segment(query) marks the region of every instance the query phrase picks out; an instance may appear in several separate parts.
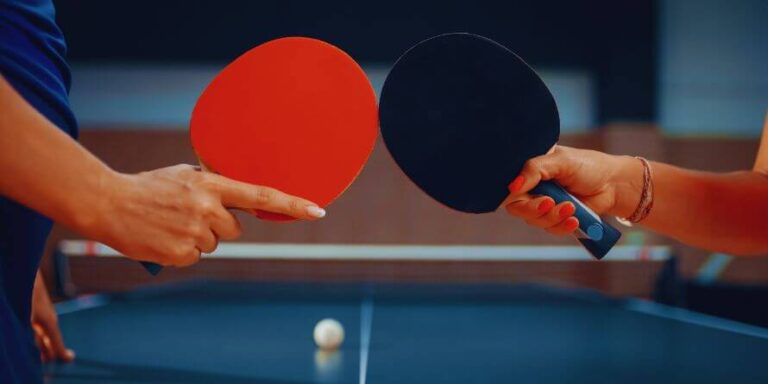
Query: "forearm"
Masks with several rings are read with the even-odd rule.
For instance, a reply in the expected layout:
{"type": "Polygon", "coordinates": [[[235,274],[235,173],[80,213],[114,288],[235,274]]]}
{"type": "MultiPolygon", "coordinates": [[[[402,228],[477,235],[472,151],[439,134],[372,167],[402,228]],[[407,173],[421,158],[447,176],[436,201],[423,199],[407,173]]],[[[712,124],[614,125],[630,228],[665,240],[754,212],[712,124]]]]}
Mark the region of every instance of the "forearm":
{"type": "Polygon", "coordinates": [[[33,108],[0,76],[0,176],[0,193],[73,228],[78,229],[88,224],[108,179],[114,176],[114,172],[50,122],[33,108]]]}
{"type": "MultiPolygon", "coordinates": [[[[768,177],[758,172],[746,171],[720,174],[687,170],[662,163],[653,163],[654,205],[648,217],[642,221],[642,225],[688,244],[712,250],[742,255],[768,254],[768,177]]],[[[636,206],[639,199],[638,183],[634,183],[634,190],[626,189],[617,194],[616,209],[611,213],[621,217],[628,217],[636,206]]],[[[625,174],[636,180],[641,176],[638,159],[633,162],[624,162],[625,174]]]]}

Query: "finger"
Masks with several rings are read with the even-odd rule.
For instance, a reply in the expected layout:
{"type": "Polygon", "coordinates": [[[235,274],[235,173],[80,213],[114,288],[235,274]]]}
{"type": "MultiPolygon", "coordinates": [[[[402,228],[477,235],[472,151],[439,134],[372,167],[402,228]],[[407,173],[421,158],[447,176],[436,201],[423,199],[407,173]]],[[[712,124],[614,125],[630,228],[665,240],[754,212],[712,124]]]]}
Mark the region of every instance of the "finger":
{"type": "Polygon", "coordinates": [[[50,349],[46,348],[44,341],[45,333],[42,328],[38,324],[33,324],[34,337],[35,343],[38,348],[40,355],[41,361],[46,362],[51,360],[52,352],[50,349]]]}
{"type": "Polygon", "coordinates": [[[154,262],[166,267],[184,267],[192,265],[198,262],[201,256],[201,251],[198,247],[196,237],[201,236],[197,234],[184,240],[178,241],[168,244],[167,248],[157,250],[153,250],[143,254],[128,256],[131,258],[137,260],[154,262]]]}
{"type": "Polygon", "coordinates": [[[249,210],[257,209],[270,212],[282,214],[301,219],[317,219],[325,216],[325,211],[316,204],[304,199],[290,195],[270,187],[258,186],[240,182],[217,175],[208,174],[212,179],[214,184],[218,186],[223,205],[227,207],[249,210]]]}
{"type": "Polygon", "coordinates": [[[41,338],[42,347],[41,350],[44,351],[48,358],[48,359],[52,359],[54,355],[54,353],[50,338],[46,335],[42,335],[41,338]]]}
{"type": "Polygon", "coordinates": [[[563,153],[555,146],[549,153],[528,160],[523,167],[520,173],[509,185],[509,190],[512,195],[518,195],[527,193],[537,185],[542,180],[556,179],[569,164],[565,160],[563,153]]]}
{"type": "Polygon", "coordinates": [[[197,248],[197,246],[185,246],[183,252],[177,254],[174,260],[171,264],[176,267],[184,267],[192,265],[196,263],[200,260],[201,256],[201,249],[197,248]]]}
{"type": "Polygon", "coordinates": [[[67,362],[71,361],[74,357],[74,352],[66,348],[59,326],[56,322],[51,321],[43,325],[49,340],[51,348],[52,359],[67,362]]]}
{"type": "Polygon", "coordinates": [[[223,209],[218,209],[214,212],[214,216],[211,221],[211,229],[218,238],[222,240],[232,240],[238,238],[242,232],[241,225],[235,216],[227,210],[222,208],[223,209]]]}
{"type": "Polygon", "coordinates": [[[197,249],[204,253],[213,253],[217,247],[218,241],[216,236],[211,230],[207,229],[200,232],[197,237],[196,241],[196,245],[197,249]]]}
{"type": "Polygon", "coordinates": [[[35,336],[35,341],[37,346],[40,353],[40,358],[43,363],[47,362],[52,360],[52,351],[49,350],[44,347],[42,339],[43,336],[35,336]]]}
{"type": "Polygon", "coordinates": [[[547,214],[555,205],[554,200],[547,196],[541,196],[533,198],[520,200],[509,203],[505,207],[508,213],[511,215],[519,217],[527,221],[531,221],[547,214]]]}
{"type": "Polygon", "coordinates": [[[546,229],[550,233],[556,235],[568,235],[573,233],[579,226],[579,222],[577,218],[572,215],[556,225],[546,229]]]}
{"type": "Polygon", "coordinates": [[[548,228],[554,226],[569,217],[572,216],[575,211],[575,206],[570,202],[566,201],[556,205],[555,207],[546,213],[546,214],[532,220],[529,224],[544,228],[548,228]]]}

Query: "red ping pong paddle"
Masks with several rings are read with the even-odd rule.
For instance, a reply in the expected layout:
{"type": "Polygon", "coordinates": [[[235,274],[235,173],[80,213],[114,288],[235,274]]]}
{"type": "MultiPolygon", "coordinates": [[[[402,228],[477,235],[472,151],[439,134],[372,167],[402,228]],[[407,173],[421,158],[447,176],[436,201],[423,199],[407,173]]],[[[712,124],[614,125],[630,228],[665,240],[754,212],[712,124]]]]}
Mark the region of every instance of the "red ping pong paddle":
{"type": "MultiPolygon", "coordinates": [[[[374,91],[362,68],[344,51],[323,41],[302,37],[286,37],[264,43],[246,52],[223,69],[213,80],[199,97],[191,116],[190,131],[192,145],[201,163],[208,170],[239,181],[271,187],[309,200],[324,208],[345,191],[362,169],[373,149],[378,131],[378,111],[374,91]]],[[[256,210],[255,215],[263,219],[279,221],[292,220],[289,216],[256,210]]]]}
{"type": "MultiPolygon", "coordinates": [[[[378,114],[374,91],[361,67],[347,54],[333,45],[315,39],[300,37],[288,37],[267,42],[248,51],[222,70],[200,96],[192,113],[190,128],[192,146],[203,164],[212,171],[227,177],[252,184],[268,186],[313,201],[321,207],[327,206],[347,188],[362,169],[373,148],[377,134],[378,114]]],[[[254,212],[261,218],[273,220],[291,220],[286,216],[265,212],[254,212]]]]}

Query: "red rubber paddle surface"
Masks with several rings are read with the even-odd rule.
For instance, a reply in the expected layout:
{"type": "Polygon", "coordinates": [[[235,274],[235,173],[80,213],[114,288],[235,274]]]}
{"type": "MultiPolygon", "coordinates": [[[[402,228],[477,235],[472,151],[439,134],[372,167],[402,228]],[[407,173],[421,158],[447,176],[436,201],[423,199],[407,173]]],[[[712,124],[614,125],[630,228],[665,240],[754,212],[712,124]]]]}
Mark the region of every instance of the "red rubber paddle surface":
{"type": "MultiPolygon", "coordinates": [[[[236,180],[270,187],[305,198],[325,207],[343,193],[361,171],[373,149],[378,131],[378,115],[375,95],[370,83],[360,66],[347,54],[333,45],[312,38],[288,37],[268,42],[251,49],[223,69],[207,87],[197,101],[191,117],[190,130],[192,145],[201,162],[212,171],[236,180]]],[[[288,220],[287,216],[257,211],[257,217],[273,220],[288,220]]]]}

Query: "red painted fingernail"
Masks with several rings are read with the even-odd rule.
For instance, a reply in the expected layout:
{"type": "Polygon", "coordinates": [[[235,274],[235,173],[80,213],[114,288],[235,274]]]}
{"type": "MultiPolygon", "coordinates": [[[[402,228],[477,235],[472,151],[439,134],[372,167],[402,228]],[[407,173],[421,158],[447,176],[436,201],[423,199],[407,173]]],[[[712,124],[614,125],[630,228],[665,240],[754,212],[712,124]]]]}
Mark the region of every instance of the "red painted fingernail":
{"type": "Polygon", "coordinates": [[[539,213],[545,213],[552,209],[555,205],[554,201],[550,199],[545,199],[539,204],[538,209],[537,207],[539,213]]]}
{"type": "Polygon", "coordinates": [[[525,181],[525,178],[521,175],[519,176],[518,176],[509,184],[508,188],[510,192],[514,193],[520,190],[525,181]]]}
{"type": "Polygon", "coordinates": [[[578,219],[574,218],[576,217],[571,217],[566,220],[566,229],[570,231],[575,230],[578,226],[579,224],[578,219]]]}
{"type": "Polygon", "coordinates": [[[567,204],[560,209],[559,215],[561,219],[564,219],[571,216],[575,213],[575,206],[572,204],[567,204]]]}

